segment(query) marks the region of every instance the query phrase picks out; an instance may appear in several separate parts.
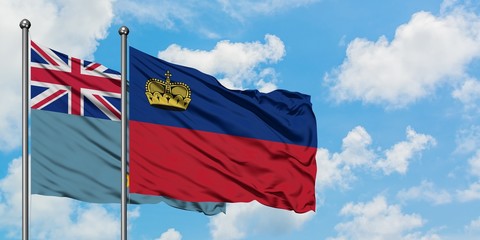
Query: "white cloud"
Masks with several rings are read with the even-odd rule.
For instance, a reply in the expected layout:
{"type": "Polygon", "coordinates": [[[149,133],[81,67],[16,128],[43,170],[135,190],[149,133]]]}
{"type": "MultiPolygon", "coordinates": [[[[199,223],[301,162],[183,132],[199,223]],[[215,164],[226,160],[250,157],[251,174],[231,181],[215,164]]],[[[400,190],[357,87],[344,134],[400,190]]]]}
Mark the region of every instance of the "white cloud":
{"type": "Polygon", "coordinates": [[[466,232],[472,233],[473,232],[480,234],[480,217],[476,219],[471,221],[471,222],[466,226],[465,227],[466,232]]]}
{"type": "Polygon", "coordinates": [[[480,149],[480,126],[478,125],[473,125],[468,128],[462,129],[458,131],[456,137],[455,141],[457,146],[456,147],[455,152],[457,153],[461,153],[466,154],[474,152],[478,149],[480,149]]]}
{"type": "Polygon", "coordinates": [[[118,0],[116,4],[115,9],[119,14],[127,16],[131,15],[141,22],[156,24],[164,28],[169,29],[175,28],[178,23],[186,23],[191,22],[196,16],[196,12],[193,5],[202,5],[198,2],[194,1],[181,1],[183,2],[164,0],[144,0],[140,1],[126,0],[118,0]]]}
{"type": "Polygon", "coordinates": [[[458,0],[443,0],[443,1],[440,7],[440,11],[443,13],[447,12],[452,9],[453,9],[457,6],[458,0]]]}
{"type": "Polygon", "coordinates": [[[223,10],[227,13],[232,17],[241,21],[242,21],[246,18],[257,15],[273,14],[279,11],[282,11],[307,5],[318,1],[320,0],[263,0],[261,1],[255,0],[239,1],[225,0],[217,0],[222,6],[223,10]]]}
{"type": "Polygon", "coordinates": [[[182,238],[182,237],[181,233],[177,231],[173,228],[171,228],[166,231],[167,232],[162,233],[160,237],[155,240],[181,240],[182,238]]]}
{"type": "Polygon", "coordinates": [[[22,195],[21,188],[22,190],[21,179],[21,158],[13,160],[10,164],[7,175],[6,177],[0,180],[0,216],[2,216],[0,219],[0,226],[3,228],[16,228],[21,227],[21,221],[22,195]]]}
{"type": "Polygon", "coordinates": [[[438,205],[450,203],[452,200],[452,196],[445,190],[436,190],[434,184],[428,181],[424,181],[418,186],[412,187],[408,189],[403,189],[397,193],[397,198],[402,201],[417,200],[422,200],[426,201],[431,202],[435,205],[438,205]]]}
{"type": "Polygon", "coordinates": [[[464,202],[475,201],[480,200],[480,150],[477,150],[473,156],[468,160],[468,170],[473,176],[477,177],[477,181],[470,184],[470,186],[466,189],[461,190],[457,190],[457,197],[459,201],[464,202]]]}
{"type": "Polygon", "coordinates": [[[429,147],[435,145],[435,140],[432,136],[423,134],[418,134],[409,126],[406,130],[406,134],[407,140],[399,142],[382,153],[386,157],[381,157],[382,154],[376,151],[371,147],[372,139],[366,130],[362,126],[357,126],[349,132],[342,142],[342,152],[330,154],[327,149],[319,149],[317,152],[317,163],[318,179],[317,188],[320,189],[337,185],[343,188],[347,188],[350,182],[356,179],[353,170],[359,168],[363,168],[373,170],[382,170],[384,174],[388,175],[393,172],[397,172],[404,175],[407,172],[410,161],[416,156],[429,147]]]}
{"type": "MultiPolygon", "coordinates": [[[[117,215],[111,213],[105,208],[100,205],[92,204],[84,204],[82,205],[75,201],[67,198],[50,197],[35,195],[31,195],[31,212],[30,225],[31,237],[34,239],[74,239],[78,240],[85,239],[118,239],[120,231],[119,230],[120,223],[117,215]]],[[[0,228],[5,229],[8,233],[8,237],[15,238],[19,237],[21,229],[21,197],[21,158],[12,160],[6,177],[0,180],[0,217],[0,228]]]]}
{"type": "Polygon", "coordinates": [[[24,18],[28,18],[32,24],[30,31],[32,40],[36,41],[44,45],[78,57],[87,57],[92,55],[96,48],[99,39],[105,38],[113,16],[112,7],[113,0],[104,0],[100,1],[94,0],[81,1],[69,0],[64,1],[48,0],[29,1],[25,0],[1,0],[0,5],[0,27],[2,31],[2,43],[0,47],[0,56],[9,56],[2,58],[2,73],[0,93],[0,102],[10,104],[0,104],[0,150],[10,150],[20,145],[21,137],[21,119],[21,30],[18,23],[24,18]]]}
{"type": "Polygon", "coordinates": [[[475,79],[469,78],[462,84],[460,88],[456,89],[452,92],[452,96],[460,101],[464,104],[465,108],[465,110],[469,111],[473,111],[477,110],[479,105],[478,104],[480,101],[480,81],[479,81],[475,79]]]}
{"type": "MultiPolygon", "coordinates": [[[[72,55],[78,57],[90,57],[98,45],[98,41],[105,38],[113,18],[113,0],[89,0],[83,1],[67,0],[63,1],[49,0],[30,1],[26,0],[5,0],[0,8],[0,16],[3,29],[7,29],[12,35],[20,37],[21,36],[18,24],[22,18],[27,18],[31,21],[32,25],[30,29],[32,40],[40,42],[41,44],[72,55]],[[8,14],[3,14],[7,12],[11,12],[8,14]]],[[[10,51],[19,52],[20,41],[16,41],[18,48],[14,48],[10,51]]]]}
{"type": "Polygon", "coordinates": [[[127,212],[127,216],[128,218],[134,220],[132,219],[136,219],[140,217],[140,208],[139,206],[135,206],[135,207],[127,212]]]}
{"type": "Polygon", "coordinates": [[[471,172],[474,176],[476,176],[480,178],[480,150],[477,150],[476,154],[473,156],[468,160],[470,168],[469,168],[471,172]]]}
{"type": "Polygon", "coordinates": [[[122,17],[118,21],[128,21],[128,18],[132,17],[138,21],[143,23],[156,25],[162,28],[177,31],[181,29],[186,29],[198,33],[207,38],[212,39],[219,39],[230,31],[234,32],[244,28],[246,22],[257,16],[268,15],[273,15],[279,12],[287,11],[291,9],[306,6],[320,0],[279,0],[235,1],[225,0],[209,1],[187,0],[180,1],[164,0],[117,0],[115,6],[115,12],[122,17]],[[219,31],[214,29],[222,29],[219,31]]]}
{"type": "MultiPolygon", "coordinates": [[[[32,232],[35,239],[83,239],[87,240],[92,239],[118,239],[120,235],[119,227],[120,225],[118,217],[110,213],[104,208],[98,205],[89,205],[86,207],[81,207],[74,203],[68,203],[72,200],[62,199],[58,199],[52,202],[52,197],[35,196],[31,202],[36,202],[43,207],[50,205],[50,211],[41,213],[45,214],[40,218],[36,218],[32,224],[32,232]],[[59,211],[55,208],[60,204],[61,205],[70,205],[70,207],[65,207],[64,211],[59,211]],[[74,218],[70,215],[75,214],[74,218]],[[44,199],[39,201],[42,197],[44,199]]],[[[41,214],[36,212],[32,207],[32,215],[41,214]]]]}
{"type": "MultiPolygon", "coordinates": [[[[420,233],[411,231],[425,225],[425,220],[417,214],[403,214],[399,205],[389,205],[383,196],[377,196],[372,201],[365,203],[348,203],[340,210],[340,215],[353,218],[349,221],[343,222],[336,225],[335,229],[338,233],[337,237],[329,239],[363,239],[367,240],[386,239],[423,239],[420,233]]],[[[436,235],[428,234],[435,237],[436,235]]],[[[432,237],[431,239],[436,239],[432,237]]]]}
{"type": "Polygon", "coordinates": [[[375,42],[360,38],[356,38],[348,45],[346,58],[341,66],[325,76],[325,81],[331,84],[331,96],[337,101],[360,100],[366,103],[381,104],[389,108],[404,107],[416,101],[434,93],[437,88],[448,80],[456,81],[463,80],[466,74],[466,68],[473,59],[480,57],[480,17],[475,14],[459,9],[454,9],[439,16],[435,16],[427,12],[419,12],[414,14],[409,22],[398,27],[393,40],[388,42],[387,37],[382,36],[375,42]]]}
{"type": "Polygon", "coordinates": [[[439,235],[435,233],[429,233],[423,234],[419,232],[417,232],[415,233],[408,234],[401,240],[438,240],[445,239],[439,235]]]}
{"type": "Polygon", "coordinates": [[[140,213],[140,206],[136,206],[130,209],[129,208],[131,207],[127,207],[127,231],[129,231],[133,228],[134,224],[134,220],[139,218],[141,214],[140,213]]]}
{"type": "Polygon", "coordinates": [[[266,91],[276,89],[276,78],[275,71],[271,68],[262,68],[258,65],[274,63],[280,61],[285,54],[285,47],[281,39],[274,35],[266,35],[264,44],[259,42],[235,43],[228,41],[219,41],[211,51],[197,50],[192,50],[173,44],[163,51],[159,52],[158,57],[165,60],[195,68],[208,74],[223,78],[219,79],[222,84],[229,88],[242,89],[248,86],[254,87],[255,86],[266,91]]]}
{"type": "Polygon", "coordinates": [[[337,186],[337,185],[342,188],[347,188],[349,183],[355,179],[353,174],[349,166],[344,164],[341,158],[335,157],[331,157],[329,151],[326,149],[320,148],[322,149],[318,149],[316,157],[317,161],[317,182],[316,187],[318,192],[319,192],[328,187],[337,186]]]}
{"type": "Polygon", "coordinates": [[[330,154],[327,149],[319,149],[317,152],[317,188],[321,190],[327,187],[337,185],[343,188],[347,188],[350,182],[355,179],[352,170],[358,167],[367,167],[372,165],[376,155],[369,147],[372,141],[371,137],[363,127],[357,126],[348,133],[346,137],[342,141],[342,152],[330,154]]]}
{"type": "Polygon", "coordinates": [[[219,214],[210,218],[210,223],[209,223],[212,239],[217,240],[235,240],[244,239],[250,235],[255,235],[268,233],[269,234],[279,234],[279,235],[299,229],[304,223],[313,218],[315,213],[311,211],[303,214],[299,214],[285,210],[272,208],[262,205],[255,201],[248,203],[243,203],[227,204],[228,214],[219,214]]]}
{"type": "Polygon", "coordinates": [[[480,182],[475,182],[470,185],[468,189],[462,190],[458,190],[457,193],[457,197],[461,202],[465,202],[477,200],[480,200],[480,182]]]}
{"type": "Polygon", "coordinates": [[[471,220],[468,224],[463,227],[463,229],[458,229],[455,231],[450,231],[450,233],[448,233],[442,234],[442,238],[440,239],[451,240],[455,240],[459,239],[464,240],[478,240],[480,235],[480,216],[479,218],[471,220]]]}
{"type": "Polygon", "coordinates": [[[407,141],[403,141],[394,145],[393,147],[387,150],[385,154],[387,158],[379,160],[376,164],[376,167],[382,169],[387,175],[395,171],[402,174],[405,174],[408,168],[409,162],[413,157],[415,155],[419,153],[429,147],[436,145],[436,141],[432,136],[421,134],[416,133],[411,127],[407,127],[406,133],[407,137],[407,141]]]}
{"type": "Polygon", "coordinates": [[[372,150],[367,148],[371,145],[372,141],[371,137],[363,127],[357,126],[348,133],[346,137],[342,141],[342,151],[339,155],[343,162],[353,167],[358,166],[365,165],[369,165],[373,162],[375,158],[375,154],[372,150]]]}

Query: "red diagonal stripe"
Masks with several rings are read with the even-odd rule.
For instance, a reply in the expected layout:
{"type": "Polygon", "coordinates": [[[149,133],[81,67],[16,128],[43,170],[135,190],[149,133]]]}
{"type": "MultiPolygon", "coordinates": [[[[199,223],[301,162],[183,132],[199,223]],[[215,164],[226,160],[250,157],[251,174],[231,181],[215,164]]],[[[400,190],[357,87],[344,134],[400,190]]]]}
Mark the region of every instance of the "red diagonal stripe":
{"type": "Polygon", "coordinates": [[[88,68],[87,66],[86,70],[93,70],[102,65],[98,63],[95,63],[91,64],[88,68]]]}
{"type": "Polygon", "coordinates": [[[67,91],[65,90],[59,90],[57,91],[36,104],[32,106],[32,109],[38,109],[42,107],[49,102],[59,96],[65,92],[67,91]]]}
{"type": "Polygon", "coordinates": [[[110,104],[101,97],[99,95],[93,94],[92,95],[109,110],[119,119],[121,119],[121,115],[119,114],[117,109],[113,108],[110,104]]]}
{"type": "Polygon", "coordinates": [[[53,65],[55,66],[59,66],[59,64],[53,59],[37,45],[35,42],[31,41],[31,44],[34,49],[43,57],[49,62],[53,65]]]}

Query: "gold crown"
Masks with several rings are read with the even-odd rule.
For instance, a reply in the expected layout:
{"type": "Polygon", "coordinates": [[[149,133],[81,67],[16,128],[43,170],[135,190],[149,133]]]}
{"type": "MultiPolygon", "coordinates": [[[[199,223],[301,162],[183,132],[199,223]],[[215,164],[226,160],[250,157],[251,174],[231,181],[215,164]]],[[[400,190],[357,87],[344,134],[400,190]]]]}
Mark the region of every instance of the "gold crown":
{"type": "Polygon", "coordinates": [[[166,79],[165,81],[154,78],[147,80],[145,87],[147,88],[145,93],[149,102],[153,106],[160,107],[168,109],[175,109],[186,110],[191,100],[191,91],[188,85],[184,83],[180,82],[170,82],[170,77],[173,75],[167,70],[166,74],[165,72],[166,79]]]}

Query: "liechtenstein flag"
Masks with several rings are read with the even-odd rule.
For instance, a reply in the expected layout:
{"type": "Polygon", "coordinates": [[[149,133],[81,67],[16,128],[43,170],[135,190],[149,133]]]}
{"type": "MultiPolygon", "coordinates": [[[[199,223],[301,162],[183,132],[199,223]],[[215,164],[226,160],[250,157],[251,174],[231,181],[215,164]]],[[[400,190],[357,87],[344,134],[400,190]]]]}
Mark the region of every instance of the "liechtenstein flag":
{"type": "Polygon", "coordinates": [[[146,54],[130,46],[130,107],[129,133],[130,137],[130,192],[164,196],[187,201],[232,202],[249,202],[255,200],[265,205],[277,208],[292,210],[299,213],[315,210],[315,189],[317,138],[315,118],[309,96],[300,93],[278,90],[266,94],[253,90],[240,91],[226,89],[213,77],[194,69],[170,63],[146,54]]]}

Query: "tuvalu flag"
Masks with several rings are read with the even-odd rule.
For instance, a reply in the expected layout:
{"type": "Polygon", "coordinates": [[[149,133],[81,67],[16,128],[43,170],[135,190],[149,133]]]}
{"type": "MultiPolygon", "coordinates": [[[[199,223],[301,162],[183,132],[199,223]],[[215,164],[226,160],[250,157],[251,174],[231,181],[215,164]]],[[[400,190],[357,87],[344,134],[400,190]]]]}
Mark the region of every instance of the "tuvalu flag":
{"type": "MultiPolygon", "coordinates": [[[[121,121],[120,103],[121,83],[121,78],[119,73],[100,64],[79,59],[36,44],[31,42],[31,184],[31,190],[32,194],[67,197],[83,201],[95,203],[120,203],[121,189],[121,121]]],[[[201,203],[180,201],[164,197],[130,194],[127,202],[136,204],[165,202],[171,206],[182,209],[203,212],[208,215],[225,212],[225,203],[201,203]]]]}
{"type": "Polygon", "coordinates": [[[136,193],[165,196],[188,201],[235,202],[248,202],[255,200],[267,206],[291,210],[300,213],[315,210],[315,187],[316,165],[315,156],[317,149],[316,120],[311,107],[310,96],[299,93],[279,90],[266,94],[254,90],[240,91],[226,89],[213,77],[194,69],[170,63],[146,54],[130,46],[130,185],[130,191],[136,193]]]}

